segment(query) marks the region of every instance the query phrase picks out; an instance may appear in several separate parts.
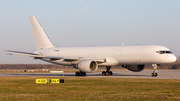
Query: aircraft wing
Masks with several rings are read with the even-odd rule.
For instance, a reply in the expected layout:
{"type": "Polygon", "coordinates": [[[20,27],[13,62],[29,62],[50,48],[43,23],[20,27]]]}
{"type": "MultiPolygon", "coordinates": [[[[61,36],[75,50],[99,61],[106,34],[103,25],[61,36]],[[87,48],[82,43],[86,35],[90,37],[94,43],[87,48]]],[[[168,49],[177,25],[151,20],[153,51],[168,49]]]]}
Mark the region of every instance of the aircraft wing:
{"type": "Polygon", "coordinates": [[[104,58],[92,58],[94,59],[90,58],[78,57],[64,57],[50,56],[41,55],[33,53],[26,52],[16,51],[6,50],[9,52],[23,53],[24,54],[19,54],[7,53],[6,55],[18,56],[33,57],[35,59],[43,59],[44,58],[52,60],[50,61],[64,59],[66,61],[78,61],[90,59],[97,62],[101,63],[106,62],[106,59],[104,58]]]}

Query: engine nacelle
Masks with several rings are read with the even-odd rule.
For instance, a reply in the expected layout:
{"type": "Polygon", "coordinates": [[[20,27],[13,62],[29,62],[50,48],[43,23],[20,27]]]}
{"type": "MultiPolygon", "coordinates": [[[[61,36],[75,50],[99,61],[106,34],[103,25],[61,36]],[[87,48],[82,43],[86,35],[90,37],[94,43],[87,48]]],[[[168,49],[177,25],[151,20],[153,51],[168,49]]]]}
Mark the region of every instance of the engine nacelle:
{"type": "Polygon", "coordinates": [[[83,72],[89,73],[94,72],[98,69],[98,65],[96,61],[90,60],[82,60],[84,61],[80,61],[77,66],[80,71],[83,72]]]}
{"type": "Polygon", "coordinates": [[[135,72],[139,72],[143,70],[144,70],[145,65],[125,65],[125,69],[126,68],[131,71],[135,72]]]}

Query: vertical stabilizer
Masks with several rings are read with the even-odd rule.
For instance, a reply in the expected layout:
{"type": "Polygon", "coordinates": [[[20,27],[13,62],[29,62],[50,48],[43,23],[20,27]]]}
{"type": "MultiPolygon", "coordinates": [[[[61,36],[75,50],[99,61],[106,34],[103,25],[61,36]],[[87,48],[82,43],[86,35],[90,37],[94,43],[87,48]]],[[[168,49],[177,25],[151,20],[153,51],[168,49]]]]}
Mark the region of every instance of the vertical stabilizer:
{"type": "Polygon", "coordinates": [[[30,21],[33,33],[36,46],[37,49],[40,50],[38,49],[43,49],[48,48],[55,47],[51,42],[42,28],[37,20],[35,16],[29,16],[30,21]]]}

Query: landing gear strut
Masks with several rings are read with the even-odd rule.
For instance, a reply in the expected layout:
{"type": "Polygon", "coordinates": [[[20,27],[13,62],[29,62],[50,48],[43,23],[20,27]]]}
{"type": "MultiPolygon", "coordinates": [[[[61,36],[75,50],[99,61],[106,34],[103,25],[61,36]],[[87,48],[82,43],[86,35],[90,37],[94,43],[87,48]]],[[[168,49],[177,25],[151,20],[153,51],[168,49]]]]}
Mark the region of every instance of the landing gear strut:
{"type": "Polygon", "coordinates": [[[102,74],[104,76],[113,75],[112,71],[110,71],[111,67],[112,66],[107,66],[106,69],[106,71],[103,71],[102,74]]]}
{"type": "Polygon", "coordinates": [[[84,72],[76,72],[75,75],[78,76],[86,76],[86,73],[84,72]]]}
{"type": "Polygon", "coordinates": [[[152,64],[152,66],[154,69],[154,70],[151,75],[153,76],[151,77],[157,77],[158,74],[156,73],[158,72],[157,67],[160,66],[156,64],[152,64]]]}

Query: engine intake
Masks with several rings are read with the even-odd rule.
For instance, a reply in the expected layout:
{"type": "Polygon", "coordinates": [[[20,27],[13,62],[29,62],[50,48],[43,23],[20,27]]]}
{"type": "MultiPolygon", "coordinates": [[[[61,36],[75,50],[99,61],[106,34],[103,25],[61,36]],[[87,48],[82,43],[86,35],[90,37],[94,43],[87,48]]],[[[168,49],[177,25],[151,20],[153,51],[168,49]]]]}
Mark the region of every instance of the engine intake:
{"type": "Polygon", "coordinates": [[[96,61],[90,60],[82,60],[84,61],[80,61],[77,66],[78,69],[82,72],[84,72],[89,73],[94,72],[98,69],[98,65],[96,61]]]}

